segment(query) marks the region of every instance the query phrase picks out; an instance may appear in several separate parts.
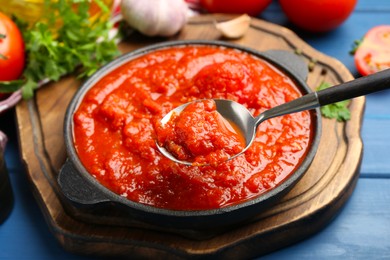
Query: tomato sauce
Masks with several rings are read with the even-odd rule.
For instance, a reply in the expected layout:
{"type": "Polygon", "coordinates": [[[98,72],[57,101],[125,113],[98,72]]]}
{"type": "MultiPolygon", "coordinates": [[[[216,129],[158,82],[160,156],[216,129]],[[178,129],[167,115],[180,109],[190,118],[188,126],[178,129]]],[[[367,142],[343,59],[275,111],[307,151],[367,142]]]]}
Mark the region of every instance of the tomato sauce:
{"type": "Polygon", "coordinates": [[[178,114],[173,114],[166,124],[161,124],[157,126],[156,131],[157,138],[159,145],[167,150],[176,158],[182,161],[186,161],[191,163],[195,166],[200,166],[209,164],[215,166],[227,160],[231,157],[241,152],[245,147],[245,139],[242,133],[234,125],[224,118],[217,110],[215,101],[211,99],[207,99],[191,103],[187,106],[178,114]]]}
{"type": "MultiPolygon", "coordinates": [[[[291,79],[267,62],[249,54],[233,49],[210,46],[178,46],[151,52],[128,62],[106,75],[87,92],[74,115],[74,141],[76,150],[81,161],[90,174],[110,190],[133,201],[161,208],[180,210],[200,210],[221,208],[244,201],[264,193],[280,184],[298,167],[307,152],[312,136],[312,121],[310,113],[306,111],[267,120],[258,127],[255,141],[245,153],[231,160],[219,164],[204,166],[187,166],[175,163],[164,157],[157,149],[155,142],[160,120],[171,110],[180,105],[194,100],[216,98],[230,99],[245,105],[255,116],[270,108],[300,97],[301,93],[291,79]]],[[[179,132],[191,132],[181,140],[197,155],[201,155],[209,144],[197,141],[204,139],[197,137],[191,142],[191,135],[197,136],[197,129],[188,124],[179,127],[179,132]]],[[[198,120],[190,116],[189,120],[198,120]]],[[[207,130],[201,134],[208,135],[207,130]]]]}

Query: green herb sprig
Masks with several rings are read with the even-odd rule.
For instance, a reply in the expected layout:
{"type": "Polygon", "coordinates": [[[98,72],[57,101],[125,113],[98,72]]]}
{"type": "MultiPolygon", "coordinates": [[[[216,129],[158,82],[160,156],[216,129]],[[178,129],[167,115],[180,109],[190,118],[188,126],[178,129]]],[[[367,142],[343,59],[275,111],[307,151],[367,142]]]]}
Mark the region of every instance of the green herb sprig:
{"type": "MultiPolygon", "coordinates": [[[[335,103],[323,106],[320,108],[321,112],[322,115],[327,118],[334,118],[338,121],[340,122],[349,120],[351,118],[351,114],[349,109],[348,108],[349,100],[344,100],[346,101],[342,101],[335,103]]],[[[322,82],[317,88],[317,92],[318,91],[331,87],[331,84],[326,82],[322,82]]]]}
{"type": "MultiPolygon", "coordinates": [[[[100,67],[111,60],[119,54],[115,37],[110,37],[109,33],[113,26],[109,21],[98,18],[94,20],[90,20],[89,10],[91,1],[87,0],[61,0],[55,1],[45,0],[45,13],[49,15],[30,27],[18,18],[17,23],[22,32],[25,43],[27,62],[21,79],[9,82],[0,82],[0,92],[13,92],[21,89],[23,98],[26,99],[33,97],[35,88],[36,90],[42,81],[57,81],[63,76],[69,74],[74,74],[79,78],[83,78],[91,75],[100,67]]],[[[100,7],[103,12],[109,12],[109,8],[100,0],[92,0],[100,7]]]]}
{"type": "Polygon", "coordinates": [[[362,43],[363,39],[358,39],[360,40],[355,40],[352,45],[352,49],[349,52],[350,55],[354,55],[362,43]]]}

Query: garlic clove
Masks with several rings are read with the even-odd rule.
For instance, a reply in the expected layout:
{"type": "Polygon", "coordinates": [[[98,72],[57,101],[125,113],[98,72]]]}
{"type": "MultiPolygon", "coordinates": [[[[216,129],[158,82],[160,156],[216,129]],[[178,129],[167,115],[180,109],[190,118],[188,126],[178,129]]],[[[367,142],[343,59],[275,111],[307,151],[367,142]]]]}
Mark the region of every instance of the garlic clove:
{"type": "Polygon", "coordinates": [[[250,25],[251,19],[251,17],[246,14],[245,14],[233,19],[228,21],[216,23],[216,29],[221,32],[224,37],[233,39],[242,37],[248,30],[250,25]]]}

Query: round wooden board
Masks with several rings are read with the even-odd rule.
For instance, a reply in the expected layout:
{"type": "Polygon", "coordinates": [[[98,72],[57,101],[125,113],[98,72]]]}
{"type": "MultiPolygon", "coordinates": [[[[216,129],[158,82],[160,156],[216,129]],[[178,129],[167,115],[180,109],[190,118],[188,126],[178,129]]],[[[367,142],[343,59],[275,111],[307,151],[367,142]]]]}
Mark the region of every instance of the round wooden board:
{"type": "MultiPolygon", "coordinates": [[[[118,214],[113,210],[89,219],[69,206],[62,196],[56,181],[59,170],[66,158],[63,136],[63,121],[66,108],[70,100],[80,83],[75,78],[69,77],[41,88],[33,100],[18,104],[16,111],[22,157],[27,167],[27,173],[33,188],[33,193],[37,200],[52,232],[62,246],[67,250],[77,254],[114,256],[119,255],[139,257],[163,257],[178,258],[199,257],[248,258],[262,255],[301,240],[317,232],[333,219],[350,196],[357,182],[362,156],[362,143],[360,135],[365,99],[361,98],[354,99],[350,104],[352,119],[346,123],[328,119],[323,119],[322,137],[317,154],[309,170],[292,191],[276,205],[268,210],[259,214],[254,221],[203,239],[194,239],[169,231],[134,225],[123,226],[118,214]]],[[[309,86],[314,89],[323,81],[336,84],[353,79],[349,71],[338,61],[316,51],[287,29],[258,19],[253,19],[248,33],[244,37],[232,42],[259,50],[280,49],[299,51],[308,63],[316,61],[307,81],[309,86]]],[[[133,34],[124,42],[120,44],[120,49],[125,52],[160,41],[183,39],[199,39],[224,40],[214,26],[214,20],[222,21],[232,17],[223,15],[207,15],[192,18],[180,34],[168,39],[144,37],[138,34],[133,34]]]]}

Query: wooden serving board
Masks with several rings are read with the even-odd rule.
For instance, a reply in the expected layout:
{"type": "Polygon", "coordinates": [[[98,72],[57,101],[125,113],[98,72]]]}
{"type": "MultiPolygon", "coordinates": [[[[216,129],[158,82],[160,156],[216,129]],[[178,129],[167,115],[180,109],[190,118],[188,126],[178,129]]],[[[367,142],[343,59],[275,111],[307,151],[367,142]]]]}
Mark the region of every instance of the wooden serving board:
{"type": "MultiPolygon", "coordinates": [[[[309,170],[296,186],[278,204],[266,211],[259,214],[254,221],[204,239],[192,239],[174,232],[151,227],[133,225],[125,226],[116,221],[118,214],[113,211],[85,219],[64,200],[56,182],[57,175],[66,158],[63,136],[63,121],[66,108],[80,82],[70,76],[57,83],[50,84],[39,90],[33,100],[22,102],[16,108],[17,119],[22,156],[27,168],[27,172],[35,196],[54,236],[66,250],[78,254],[115,256],[119,255],[139,257],[158,257],[183,258],[194,257],[247,258],[259,256],[299,241],[317,232],[333,219],[350,196],[358,179],[362,155],[362,141],[360,135],[365,99],[361,98],[354,99],[350,104],[352,119],[344,124],[333,119],[323,119],[322,137],[317,154],[309,170]]],[[[340,62],[317,51],[312,48],[287,29],[261,20],[253,19],[248,33],[243,37],[232,42],[250,47],[262,51],[270,49],[282,49],[300,52],[308,64],[316,61],[308,77],[308,85],[314,89],[323,81],[336,84],[353,79],[349,71],[340,62]]],[[[197,39],[224,40],[214,26],[214,20],[221,21],[232,17],[221,15],[193,17],[179,35],[171,38],[147,38],[135,33],[119,46],[124,53],[143,46],[161,41],[183,39],[197,39]]]]}

